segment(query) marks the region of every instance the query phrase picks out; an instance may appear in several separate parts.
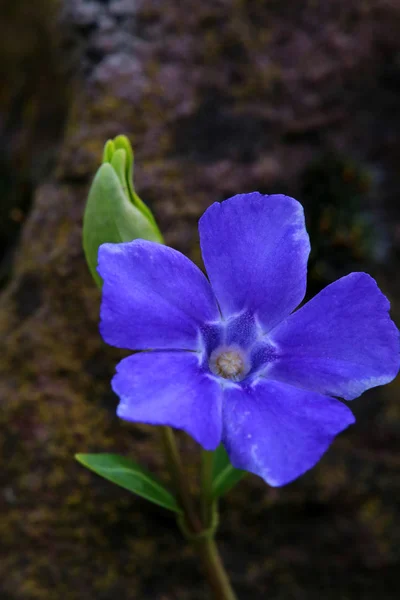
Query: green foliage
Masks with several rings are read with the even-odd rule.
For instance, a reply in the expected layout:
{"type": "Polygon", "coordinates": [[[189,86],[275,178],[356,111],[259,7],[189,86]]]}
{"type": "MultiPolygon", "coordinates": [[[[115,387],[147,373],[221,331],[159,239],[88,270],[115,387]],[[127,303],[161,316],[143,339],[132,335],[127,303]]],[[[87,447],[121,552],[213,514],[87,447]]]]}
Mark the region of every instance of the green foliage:
{"type": "Polygon", "coordinates": [[[114,454],[101,453],[103,454],[78,454],[74,457],[84,466],[106,479],[147,500],[174,512],[181,513],[181,510],[172,494],[148,471],[136,463],[124,457],[114,454]]]}
{"type": "Polygon", "coordinates": [[[162,243],[162,236],[151,212],[135,192],[133,182],[133,168],[134,158],[132,149],[128,140],[125,136],[118,136],[113,140],[109,140],[105,145],[103,155],[103,163],[97,171],[90,189],[83,220],[83,245],[86,258],[90,271],[97,284],[101,287],[102,281],[96,270],[98,249],[101,244],[106,242],[117,243],[131,241],[139,238],[162,243]]]}
{"type": "Polygon", "coordinates": [[[231,464],[228,456],[222,444],[217,449],[214,454],[212,476],[213,480],[212,487],[212,496],[214,500],[228,492],[231,489],[246,475],[247,472],[234,468],[231,464]]]}

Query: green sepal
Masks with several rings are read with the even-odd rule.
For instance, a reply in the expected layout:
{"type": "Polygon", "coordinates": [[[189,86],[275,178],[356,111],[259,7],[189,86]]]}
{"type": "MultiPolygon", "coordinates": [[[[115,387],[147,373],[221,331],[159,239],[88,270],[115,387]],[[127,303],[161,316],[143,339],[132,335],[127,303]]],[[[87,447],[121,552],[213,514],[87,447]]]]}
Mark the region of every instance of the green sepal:
{"type": "Polygon", "coordinates": [[[212,480],[212,498],[215,500],[225,494],[237,484],[247,473],[246,471],[240,470],[233,467],[225,450],[222,444],[221,444],[214,453],[213,459],[212,480]]]}
{"type": "Polygon", "coordinates": [[[174,497],[153,474],[133,461],[120,455],[114,454],[76,454],[75,457],[82,465],[104,478],[145,499],[178,514],[183,514],[174,497]]]}

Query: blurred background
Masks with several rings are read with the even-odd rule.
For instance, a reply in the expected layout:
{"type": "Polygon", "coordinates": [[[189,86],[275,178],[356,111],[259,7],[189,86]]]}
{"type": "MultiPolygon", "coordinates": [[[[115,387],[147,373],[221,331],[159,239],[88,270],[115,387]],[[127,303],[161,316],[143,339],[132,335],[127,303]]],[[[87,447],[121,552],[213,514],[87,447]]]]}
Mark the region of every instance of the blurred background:
{"type": "MultiPolygon", "coordinates": [[[[400,3],[395,0],[205,0],[201,2],[172,0],[0,0],[0,400],[0,597],[4,600],[117,600],[204,600],[209,597],[194,554],[183,542],[170,515],[93,476],[74,461],[74,452],[116,451],[137,458],[164,476],[156,431],[146,426],[131,426],[118,420],[109,381],[120,353],[104,345],[98,333],[99,293],[90,277],[81,251],[81,222],[88,187],[101,158],[104,141],[122,132],[129,136],[136,152],[135,187],[154,212],[168,243],[200,262],[196,222],[208,205],[239,192],[289,193],[304,203],[313,250],[310,263],[310,294],[351,270],[368,270],[391,300],[393,318],[400,323],[400,169],[400,3]]],[[[398,380],[351,403],[358,423],[341,436],[315,469],[287,487],[272,490],[256,477],[248,477],[222,501],[219,541],[222,554],[240,599],[392,599],[400,597],[400,408],[398,380]]],[[[194,458],[188,469],[195,487],[196,448],[187,437],[179,437],[186,456],[194,458]]]]}

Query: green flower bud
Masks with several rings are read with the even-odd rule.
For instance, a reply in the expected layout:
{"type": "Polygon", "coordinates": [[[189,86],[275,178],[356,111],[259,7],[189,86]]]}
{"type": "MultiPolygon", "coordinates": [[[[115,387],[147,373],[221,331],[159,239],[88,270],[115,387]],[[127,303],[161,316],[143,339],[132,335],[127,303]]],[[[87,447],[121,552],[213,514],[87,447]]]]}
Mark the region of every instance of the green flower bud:
{"type": "Polygon", "coordinates": [[[96,270],[98,249],[100,245],[106,242],[117,243],[130,241],[139,238],[162,243],[163,239],[152,213],[136,193],[133,184],[133,171],[134,155],[128,139],[121,135],[105,144],[103,155],[103,163],[98,170],[95,176],[90,189],[85,210],[83,224],[83,246],[87,262],[91,273],[97,284],[101,287],[102,281],[96,270]]]}

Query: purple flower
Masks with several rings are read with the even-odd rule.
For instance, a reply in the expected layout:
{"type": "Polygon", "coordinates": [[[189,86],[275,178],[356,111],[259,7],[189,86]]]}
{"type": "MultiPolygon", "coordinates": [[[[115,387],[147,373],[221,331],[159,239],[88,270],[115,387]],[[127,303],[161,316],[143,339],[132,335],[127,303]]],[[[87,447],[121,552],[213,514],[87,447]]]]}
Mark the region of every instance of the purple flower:
{"type": "Polygon", "coordinates": [[[389,303],[370,276],[364,273],[353,273],[331,284],[304,306],[293,312],[303,299],[306,288],[306,267],[310,248],[302,206],[294,199],[281,195],[264,196],[253,193],[236,196],[222,203],[214,203],[200,219],[199,226],[202,253],[209,280],[187,257],[173,249],[153,242],[138,240],[127,243],[101,245],[99,252],[99,272],[104,280],[101,314],[101,332],[105,341],[111,345],[140,352],[121,360],[112,383],[113,389],[120,399],[118,414],[124,420],[171,426],[185,431],[207,450],[214,450],[222,441],[234,466],[257,474],[272,486],[285,485],[315,465],[337,434],[354,422],[354,415],[337,397],[351,400],[370,388],[390,382],[396,376],[399,366],[398,331],[388,314],[389,303]]]}

